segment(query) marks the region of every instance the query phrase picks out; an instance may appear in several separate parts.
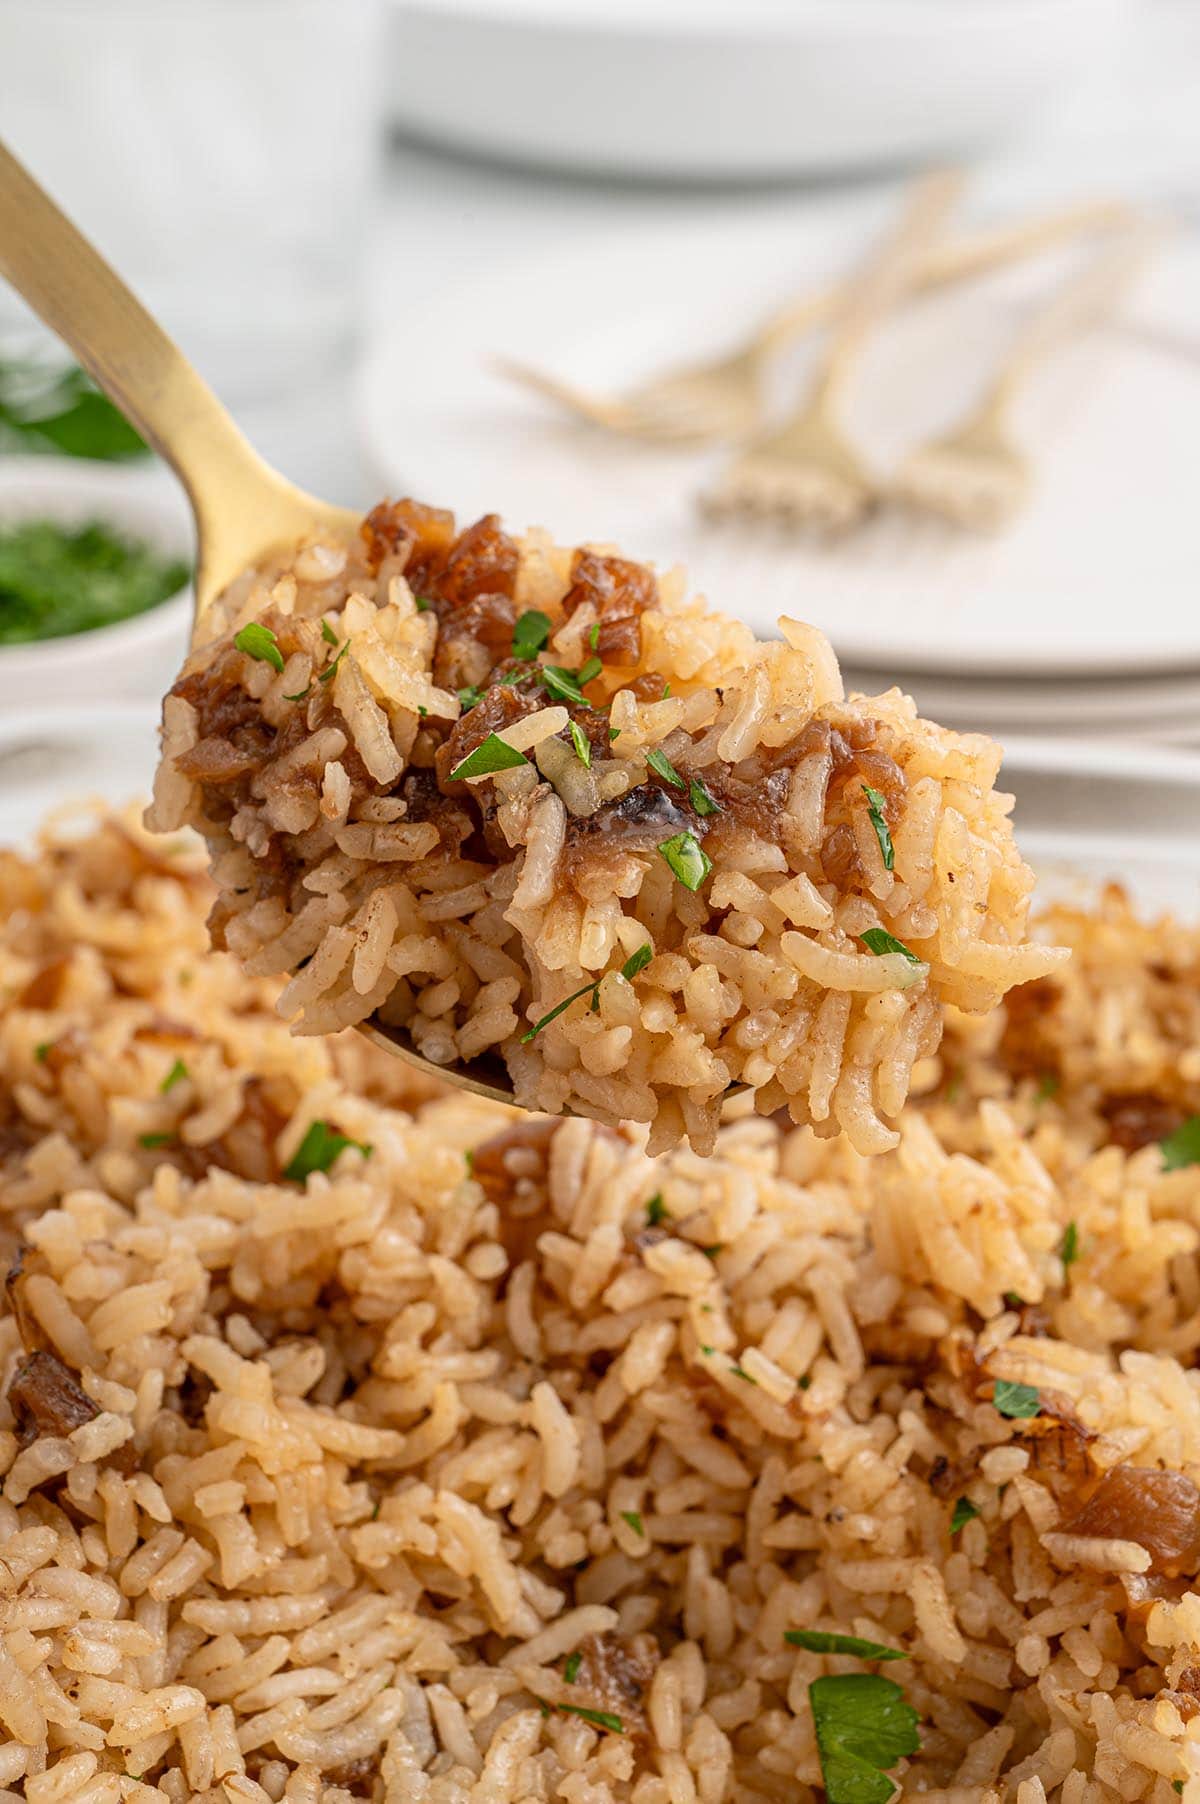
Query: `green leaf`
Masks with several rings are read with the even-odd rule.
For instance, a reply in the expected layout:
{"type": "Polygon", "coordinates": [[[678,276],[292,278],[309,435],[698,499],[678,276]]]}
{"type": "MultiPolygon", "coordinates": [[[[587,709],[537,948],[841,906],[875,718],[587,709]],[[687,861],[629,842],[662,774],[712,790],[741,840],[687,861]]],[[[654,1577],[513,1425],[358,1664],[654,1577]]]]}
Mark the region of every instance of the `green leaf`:
{"type": "Polygon", "coordinates": [[[679,773],[664,753],[657,747],[646,753],[646,763],[649,768],[666,781],[681,790],[687,787],[685,780],[679,773]]]}
{"type": "Polygon", "coordinates": [[[978,1518],[980,1513],[977,1507],[966,1497],[959,1497],[955,1503],[950,1522],[949,1531],[952,1536],[956,1534],[970,1521],[978,1518]]]}
{"type": "Polygon", "coordinates": [[[25,451],[55,453],[98,461],[123,461],[148,455],[149,447],[123,415],[80,368],[72,365],[56,368],[19,361],[0,361],[0,448],[7,435],[25,451]]]}
{"type": "Polygon", "coordinates": [[[898,1761],[919,1751],[918,1712],[907,1702],[900,1686],[878,1674],[825,1675],[811,1682],[809,1692],[818,1750],[828,1804],[887,1804],[898,1788],[886,1774],[898,1761]]]}
{"type": "Polygon", "coordinates": [[[273,630],[259,622],[250,622],[235,635],[234,644],[237,649],[255,660],[268,662],[278,673],[284,670],[284,660],[273,630]]]}
{"type": "Polygon", "coordinates": [[[787,1631],[783,1637],[786,1642],[813,1652],[842,1654],[880,1662],[909,1658],[905,1652],[862,1638],[830,1632],[810,1630],[787,1631]]]}
{"type": "Polygon", "coordinates": [[[163,1147],[175,1141],[177,1135],[172,1131],[147,1133],[138,1136],[139,1144],[144,1148],[151,1150],[163,1147]]]}
{"type": "Polygon", "coordinates": [[[646,1205],[646,1218],[648,1226],[658,1226],[667,1218],[667,1214],[661,1193],[655,1193],[646,1205]]]}
{"type": "Polygon", "coordinates": [[[571,720],[569,724],[570,735],[578,758],[585,768],[590,768],[592,759],[591,743],[586,734],[576,720],[571,720]]]}
{"type": "Polygon", "coordinates": [[[724,1249],[724,1243],[715,1243],[700,1248],[705,1257],[714,1260],[724,1249]]]}
{"type": "Polygon", "coordinates": [[[859,936],[866,948],[876,956],[898,953],[915,965],[923,962],[918,955],[900,940],[882,928],[870,928],[859,936]]]}
{"type": "Polygon", "coordinates": [[[622,729],[610,726],[608,730],[608,735],[610,743],[615,742],[616,739],[620,737],[622,729]]]}
{"type": "Polygon", "coordinates": [[[451,779],[462,780],[488,775],[527,764],[528,759],[493,732],[488,735],[480,744],[451,771],[451,779]]]}
{"type": "Polygon", "coordinates": [[[464,712],[468,711],[477,705],[482,698],[484,691],[476,686],[468,686],[458,690],[457,694],[461,707],[464,712]]]}
{"type": "Polygon", "coordinates": [[[588,641],[590,649],[594,652],[598,649],[599,640],[601,628],[601,623],[597,621],[592,624],[589,630],[588,641]]]}
{"type": "Polygon", "coordinates": [[[1200,1115],[1194,1115],[1181,1124],[1175,1132],[1160,1143],[1163,1159],[1163,1169],[1168,1172],[1200,1164],[1200,1115]]]}
{"type": "Polygon", "coordinates": [[[876,789],[864,783],[861,788],[867,800],[870,818],[878,841],[885,868],[891,872],[894,867],[894,848],[885,814],[886,798],[876,789]]]}
{"type": "Polygon", "coordinates": [[[514,626],[511,651],[512,656],[523,661],[532,661],[547,642],[552,624],[549,616],[540,610],[528,610],[520,615],[514,626]]]}
{"type": "Polygon", "coordinates": [[[464,1154],[464,1161],[465,1167],[468,1177],[474,1177],[475,1169],[475,1153],[473,1149],[467,1149],[464,1154]]]}
{"type": "Polygon", "coordinates": [[[621,974],[626,980],[630,981],[644,969],[653,958],[653,950],[650,944],[646,943],[635,951],[625,962],[621,968],[621,974]]]}
{"type": "Polygon", "coordinates": [[[568,1684],[574,1684],[582,1662],[582,1653],[577,1649],[569,1655],[564,1666],[563,1673],[564,1682],[568,1684]]]}
{"type": "Polygon", "coordinates": [[[697,892],[713,868],[712,863],[691,831],[685,830],[660,844],[657,848],[677,879],[693,892],[697,892]]]}
{"type": "Polygon", "coordinates": [[[349,648],[350,641],[348,637],[343,643],[328,666],[318,674],[317,681],[323,685],[332,680],[339,665],[349,648]]]}
{"type": "Polygon", "coordinates": [[[689,785],[689,800],[694,811],[701,817],[707,817],[721,812],[720,806],[711,795],[701,778],[692,778],[689,785]]]}
{"type": "Polygon", "coordinates": [[[1060,1244],[1059,1253],[1065,1271],[1079,1258],[1079,1243],[1078,1228],[1075,1221],[1071,1221],[1067,1225],[1060,1244]]]}
{"type": "Polygon", "coordinates": [[[35,1060],[39,1063],[45,1063],[54,1041],[45,1041],[37,1044],[35,1048],[35,1060]]]}
{"type": "Polygon", "coordinates": [[[433,604],[428,598],[418,595],[414,595],[414,602],[417,613],[422,613],[431,611],[433,604]]]}
{"type": "Polygon", "coordinates": [[[566,1011],[572,1004],[585,996],[598,994],[599,979],[586,984],[565,998],[532,1026],[521,1038],[521,1043],[526,1044],[532,1041],[553,1021],[566,1011]]]}
{"type": "Polygon", "coordinates": [[[603,667],[601,660],[597,657],[592,657],[587,660],[578,672],[578,680],[581,686],[585,686],[601,674],[603,667]]]}
{"type": "Polygon", "coordinates": [[[645,1536],[645,1530],[642,1516],[636,1511],[621,1511],[620,1515],[622,1520],[629,1526],[634,1533],[640,1536],[645,1536]]]}
{"type": "Polygon", "coordinates": [[[336,646],[338,642],[337,635],[333,628],[327,620],[323,618],[321,624],[321,635],[324,641],[331,646],[336,646]]]}
{"type": "Polygon", "coordinates": [[[732,1375],[754,1386],[758,1386],[758,1380],[748,1373],[738,1364],[734,1362],[729,1369],[732,1375]]]}
{"type": "Polygon", "coordinates": [[[592,705],[583,693],[583,685],[592,680],[602,669],[599,659],[590,659],[578,672],[554,665],[542,665],[538,673],[548,693],[553,699],[586,707],[592,705]]]}
{"type": "Polygon", "coordinates": [[[312,687],[311,683],[303,690],[293,694],[285,695],[284,699],[290,702],[297,703],[305,701],[311,693],[312,687]]]}
{"type": "Polygon", "coordinates": [[[342,1151],[351,1146],[356,1146],[366,1159],[373,1150],[369,1144],[357,1142],[333,1129],[323,1120],[316,1120],[309,1127],[299,1147],[282,1174],[288,1181],[303,1182],[312,1172],[327,1172],[342,1151]]]}
{"type": "Polygon", "coordinates": [[[1017,1419],[1035,1418],[1040,1412],[1040,1398],[1038,1390],[1034,1387],[1005,1380],[995,1380],[992,1401],[998,1412],[1006,1417],[1017,1419]]]}
{"type": "Polygon", "coordinates": [[[189,1075],[188,1068],[182,1059],[176,1058],[160,1086],[160,1092],[165,1095],[178,1083],[187,1079],[189,1075]]]}
{"type": "Polygon", "coordinates": [[[806,1391],[810,1389],[813,1381],[811,1374],[803,1374],[798,1381],[798,1388],[802,1391],[806,1391]]]}
{"type": "Polygon", "coordinates": [[[555,1706],[560,1712],[574,1715],[594,1726],[605,1729],[616,1734],[625,1734],[625,1729],[621,1718],[614,1714],[565,1703],[560,1703],[555,1706]]]}
{"type": "Polygon", "coordinates": [[[1044,1073],[1039,1079],[1033,1101],[1038,1105],[1054,1096],[1060,1087],[1061,1081],[1056,1073],[1044,1073]]]}

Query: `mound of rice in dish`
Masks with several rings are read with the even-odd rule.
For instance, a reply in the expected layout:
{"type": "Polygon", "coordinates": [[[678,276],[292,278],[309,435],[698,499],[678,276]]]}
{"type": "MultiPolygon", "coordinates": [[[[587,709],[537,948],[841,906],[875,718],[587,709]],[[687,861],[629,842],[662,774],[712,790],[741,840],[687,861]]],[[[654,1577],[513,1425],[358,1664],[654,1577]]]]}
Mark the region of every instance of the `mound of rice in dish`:
{"type": "Polygon", "coordinates": [[[273,1014],[275,985],[202,948],[211,891],[189,851],[107,821],[82,842],[0,862],[0,1230],[13,1263],[0,1320],[0,1799],[42,1804],[814,1804],[885,1804],[894,1781],[941,1804],[1200,1802],[1200,935],[1165,922],[1140,927],[1119,899],[1050,922],[1075,959],[988,1021],[951,1017],[942,1056],[919,1066],[899,1150],[873,1158],[750,1114],[722,1128],[713,1157],[645,1155],[645,1131],[526,1117],[470,1097],[402,1097],[397,1065],[358,1038],[294,1039],[273,1014]]]}
{"type": "Polygon", "coordinates": [[[501,1056],[524,1107],[650,1125],[652,1152],[680,1141],[710,1152],[729,1087],[751,1086],[758,1110],[847,1134],[861,1153],[893,1148],[914,1062],[937,1048],[944,1004],[984,1012],[1012,987],[1049,971],[1059,954],[1023,943],[1032,877],[1013,845],[994,743],[937,729],[900,693],[846,700],[831,649],[816,630],[784,620],[782,641],[758,642],[743,625],[684,598],[679,581],[598,550],[562,550],[537,534],[517,543],[489,516],[458,535],[451,515],[406,502],[375,509],[356,545],[311,544],[235,584],[165,703],[163,759],[150,824],[163,831],[191,823],[208,839],[219,893],[212,934],[254,974],[293,974],[279,1005],[304,1034],[326,1034],[374,1015],[439,1066],[501,1056]]]}

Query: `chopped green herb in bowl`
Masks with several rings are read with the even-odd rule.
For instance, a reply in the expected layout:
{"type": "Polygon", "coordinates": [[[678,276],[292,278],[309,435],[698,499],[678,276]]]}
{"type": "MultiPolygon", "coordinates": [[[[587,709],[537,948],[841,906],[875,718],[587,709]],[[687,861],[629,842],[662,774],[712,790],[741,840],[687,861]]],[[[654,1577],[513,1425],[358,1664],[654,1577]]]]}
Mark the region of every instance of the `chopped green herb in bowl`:
{"type": "Polygon", "coordinates": [[[27,644],[90,632],[144,613],[179,593],[189,578],[189,568],[183,560],[165,555],[144,540],[97,519],[73,525],[43,516],[0,523],[0,647],[27,644]]]}

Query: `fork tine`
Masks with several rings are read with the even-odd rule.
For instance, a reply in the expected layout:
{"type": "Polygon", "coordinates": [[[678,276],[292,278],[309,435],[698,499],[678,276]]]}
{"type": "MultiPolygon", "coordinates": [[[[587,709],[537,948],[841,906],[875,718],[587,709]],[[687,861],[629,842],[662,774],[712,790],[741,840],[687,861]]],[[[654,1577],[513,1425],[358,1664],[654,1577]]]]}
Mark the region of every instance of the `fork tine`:
{"type": "Polygon", "coordinates": [[[594,424],[618,431],[638,431],[638,417],[627,404],[595,395],[576,386],[560,380],[534,367],[503,355],[494,355],[487,361],[493,371],[518,385],[553,401],[569,412],[594,424]]]}

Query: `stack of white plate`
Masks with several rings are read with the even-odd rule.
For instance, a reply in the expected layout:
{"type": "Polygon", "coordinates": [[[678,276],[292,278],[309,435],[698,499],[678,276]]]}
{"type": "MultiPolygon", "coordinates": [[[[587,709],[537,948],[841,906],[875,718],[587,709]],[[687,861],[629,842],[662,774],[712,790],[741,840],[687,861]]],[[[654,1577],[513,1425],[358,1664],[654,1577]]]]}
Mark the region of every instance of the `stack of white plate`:
{"type": "MultiPolygon", "coordinates": [[[[935,719],[982,731],[1200,744],[1200,624],[1193,539],[1200,502],[1200,245],[1181,237],[1172,243],[1112,323],[1059,354],[1020,397],[1014,427],[1035,472],[1031,505],[1003,534],[982,538],[884,509],[864,530],[833,546],[765,524],[707,522],[696,501],[730,455],[728,447],[683,449],[623,439],[575,424],[498,376],[490,359],[501,351],[601,393],[729,344],[772,304],[821,283],[895,206],[888,198],[872,218],[813,209],[578,236],[547,255],[489,269],[485,305],[477,282],[404,312],[372,348],[362,376],[361,415],[366,452],[381,486],[455,507],[462,519],[495,509],[517,528],[543,524],[563,542],[606,540],[664,567],[685,563],[694,587],[765,635],[783,613],[813,621],[829,634],[853,683],[869,691],[899,681],[935,719]]],[[[915,302],[873,340],[846,402],[847,428],[883,473],[962,414],[1006,345],[1027,302],[1055,280],[1045,264],[915,302]]],[[[806,345],[780,374],[780,404],[804,386],[806,345]]]]}

